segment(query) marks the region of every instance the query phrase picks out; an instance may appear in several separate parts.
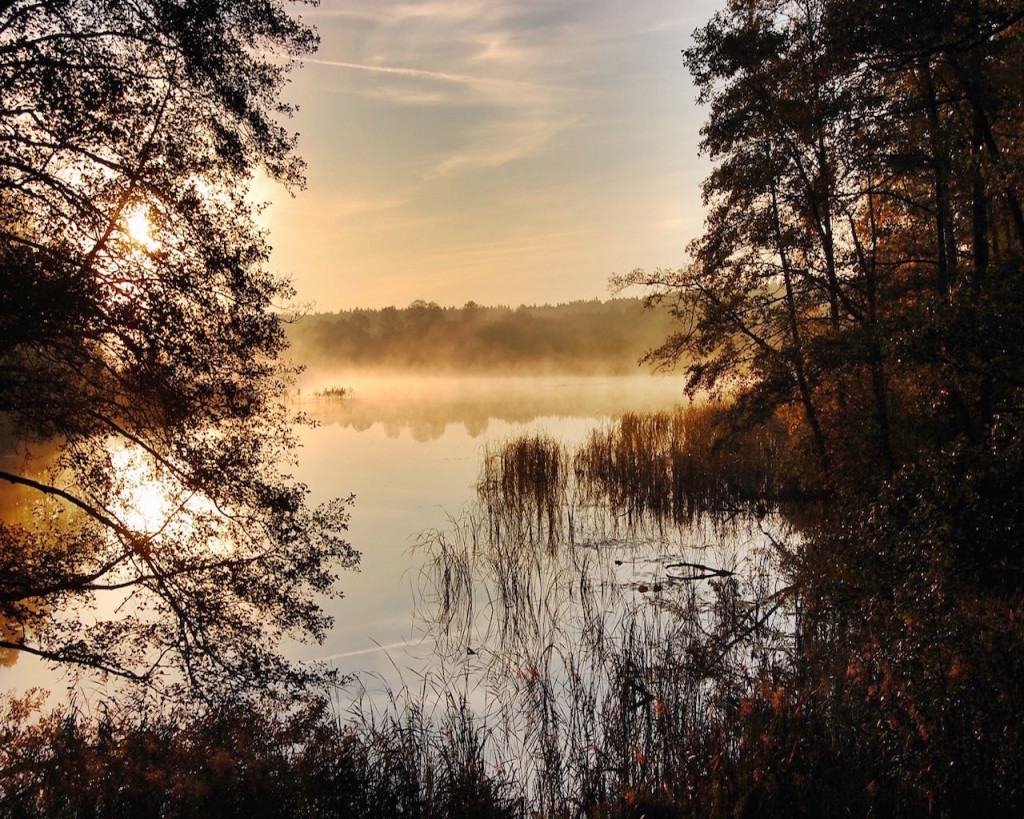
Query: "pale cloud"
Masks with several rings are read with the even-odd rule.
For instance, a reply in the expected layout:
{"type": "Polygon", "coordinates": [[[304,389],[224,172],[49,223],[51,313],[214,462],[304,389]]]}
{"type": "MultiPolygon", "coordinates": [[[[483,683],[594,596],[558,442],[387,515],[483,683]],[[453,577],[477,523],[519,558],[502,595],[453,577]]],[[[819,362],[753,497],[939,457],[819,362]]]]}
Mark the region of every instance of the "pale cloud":
{"type": "Polygon", "coordinates": [[[554,49],[548,41],[555,33],[537,24],[532,15],[550,13],[549,6],[542,4],[432,0],[428,2],[352,3],[341,9],[325,8],[319,12],[358,21],[361,35],[352,41],[348,54],[329,53],[306,62],[357,74],[346,82],[345,92],[397,106],[472,108],[461,127],[452,128],[448,154],[440,159],[428,158],[420,174],[425,181],[475,169],[500,166],[519,159],[540,155],[553,138],[588,118],[587,103],[597,92],[563,81],[579,72],[565,71],[569,49],[554,49]]]}
{"type": "Polygon", "coordinates": [[[462,242],[455,244],[436,246],[425,251],[428,255],[442,255],[450,258],[463,256],[477,258],[504,255],[510,252],[518,253],[526,251],[546,250],[556,246],[567,247],[585,237],[586,233],[580,230],[569,230],[548,233],[530,232],[529,235],[475,243],[462,242]]]}
{"type": "Polygon", "coordinates": [[[482,76],[424,69],[412,67],[368,64],[322,59],[307,59],[308,63],[392,76],[426,80],[432,80],[474,87],[485,93],[501,92],[511,90],[532,90],[538,92],[562,92],[580,94],[581,90],[551,85],[545,85],[522,80],[498,77],[482,76]]]}
{"type": "Polygon", "coordinates": [[[559,112],[540,108],[536,110],[518,110],[515,117],[494,121],[476,129],[463,149],[447,157],[426,172],[425,178],[432,179],[444,176],[450,173],[478,168],[496,167],[533,155],[539,154],[554,137],[579,123],[579,119],[568,116],[560,116],[559,112]]]}
{"type": "Polygon", "coordinates": [[[377,213],[399,209],[408,203],[409,199],[401,197],[394,197],[374,199],[346,198],[342,197],[330,203],[323,209],[326,214],[333,218],[341,218],[370,213],[377,213]]]}
{"type": "Polygon", "coordinates": [[[314,21],[318,18],[346,18],[352,20],[371,21],[379,25],[394,25],[405,21],[420,19],[452,21],[456,20],[475,21],[500,19],[508,14],[507,8],[518,4],[491,0],[426,0],[422,2],[401,2],[397,0],[348,0],[341,2],[326,0],[318,7],[306,10],[303,16],[314,21]]]}
{"type": "Polygon", "coordinates": [[[473,107],[478,121],[467,121],[462,129],[452,129],[450,154],[443,159],[423,168],[423,179],[434,179],[456,171],[495,166],[540,153],[553,137],[579,124],[584,118],[582,110],[572,103],[589,95],[574,89],[501,77],[484,76],[400,66],[370,65],[330,60],[317,60],[320,65],[395,78],[400,82],[360,86],[351,92],[397,106],[441,107],[473,107]],[[438,88],[438,83],[456,88],[438,88]],[[409,85],[406,80],[420,81],[409,85]]]}

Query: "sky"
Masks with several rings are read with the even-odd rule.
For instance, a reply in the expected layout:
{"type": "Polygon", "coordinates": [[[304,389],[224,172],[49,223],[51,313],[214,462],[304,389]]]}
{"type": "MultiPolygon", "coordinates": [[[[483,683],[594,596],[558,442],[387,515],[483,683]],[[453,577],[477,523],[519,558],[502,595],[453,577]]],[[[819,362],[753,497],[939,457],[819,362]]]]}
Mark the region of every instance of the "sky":
{"type": "Polygon", "coordinates": [[[270,232],[273,270],[292,278],[300,301],[320,311],[407,305],[418,298],[456,307],[470,300],[483,304],[534,304],[609,297],[608,278],[637,268],[679,267],[703,220],[699,185],[710,167],[697,153],[703,115],[681,56],[693,33],[722,4],[721,0],[326,0],[301,15],[319,30],[320,50],[293,72],[284,98],[300,107],[291,124],[300,135],[299,152],[307,163],[307,187],[293,198],[279,189],[255,192],[271,203],[262,220],[270,232]]]}

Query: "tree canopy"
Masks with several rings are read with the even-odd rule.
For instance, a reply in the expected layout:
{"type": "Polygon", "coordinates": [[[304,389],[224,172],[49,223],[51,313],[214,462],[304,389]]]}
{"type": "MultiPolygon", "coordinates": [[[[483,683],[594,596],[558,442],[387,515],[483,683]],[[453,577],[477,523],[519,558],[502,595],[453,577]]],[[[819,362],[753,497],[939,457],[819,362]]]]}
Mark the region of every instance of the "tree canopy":
{"type": "Polygon", "coordinates": [[[278,650],[283,637],[320,638],[329,624],[317,596],[335,592],[336,573],[359,558],[342,537],[348,519],[344,500],[309,508],[306,488],[281,471],[295,446],[291,417],[280,399],[293,374],[278,358],[285,344],[282,324],[291,288],[268,270],[268,246],[248,191],[257,173],[293,189],[301,185],[303,172],[280,93],[290,66],[316,48],[316,35],[282,0],[65,0],[54,4],[13,0],[0,3],[0,418],[3,429],[3,517],[0,526],[0,647],[9,661],[19,652],[136,681],[164,692],[186,689],[211,698],[251,690],[282,691],[315,673],[286,663],[278,650]]]}
{"type": "Polygon", "coordinates": [[[1024,78],[1024,5],[1018,0],[897,0],[869,3],[834,0],[734,0],[698,31],[684,56],[708,111],[701,148],[715,163],[703,189],[708,211],[704,231],[689,247],[690,262],[679,271],[636,271],[621,283],[647,285],[650,301],[668,304],[678,320],[674,333],[649,356],[661,365],[685,364],[691,390],[728,395],[732,423],[768,419],[786,430],[785,457],[806,501],[793,520],[801,535],[787,552],[794,631],[791,665],[775,679],[776,693],[760,702],[775,723],[737,717],[737,744],[750,750],[759,815],[819,815],[845,810],[857,814],[1008,812],[1022,800],[1017,771],[1024,724],[1019,713],[1024,597],[1024,423],[1024,167],[1021,95],[1024,78]]]}
{"type": "Polygon", "coordinates": [[[854,482],[862,476],[865,446],[881,479],[912,458],[926,439],[939,445],[962,435],[979,442],[997,419],[1019,411],[1022,369],[1021,285],[1024,227],[1021,211],[1021,3],[966,0],[869,4],[808,0],[793,2],[733,2],[698,31],[684,56],[709,110],[701,148],[716,164],[703,189],[708,211],[705,232],[688,248],[692,262],[681,271],[636,272],[622,282],[651,286],[650,300],[670,303],[680,324],[651,358],[666,365],[685,357],[692,390],[742,391],[748,403],[766,410],[788,405],[798,406],[809,445],[828,481],[848,467],[854,482]]]}
{"type": "Polygon", "coordinates": [[[459,309],[418,301],[403,309],[359,310],[305,316],[287,328],[293,354],[311,368],[391,369],[397,371],[438,371],[494,373],[635,373],[641,353],[662,338],[672,328],[667,311],[644,311],[641,299],[615,299],[604,302],[594,300],[544,306],[486,307],[470,302],[459,309]]]}

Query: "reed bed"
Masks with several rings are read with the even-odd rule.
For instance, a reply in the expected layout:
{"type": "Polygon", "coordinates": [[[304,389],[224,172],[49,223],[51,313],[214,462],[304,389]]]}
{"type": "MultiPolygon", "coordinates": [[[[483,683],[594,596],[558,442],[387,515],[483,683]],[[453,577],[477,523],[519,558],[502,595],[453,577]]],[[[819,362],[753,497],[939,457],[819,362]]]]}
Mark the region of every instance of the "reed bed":
{"type": "Polygon", "coordinates": [[[646,517],[688,525],[701,515],[730,516],[742,511],[763,514],[783,497],[783,431],[773,423],[746,429],[738,435],[720,405],[678,407],[674,412],[627,413],[617,423],[595,430],[574,456],[574,471],[579,486],[591,497],[604,499],[614,511],[632,521],[646,517]]]}
{"type": "Polygon", "coordinates": [[[330,385],[314,392],[314,398],[318,399],[333,400],[340,401],[352,398],[352,389],[335,385],[330,385]]]}
{"type": "MultiPolygon", "coordinates": [[[[735,794],[712,792],[721,786],[723,768],[739,746],[737,710],[783,667],[792,649],[793,621],[778,554],[782,533],[766,531],[777,519],[718,514],[715,492],[692,493],[691,510],[679,516],[675,498],[658,487],[676,464],[712,447],[712,436],[688,414],[630,416],[574,452],[544,436],[523,437],[486,454],[478,486],[478,502],[443,531],[426,532],[418,545],[428,553],[421,582],[422,619],[445,667],[429,688],[440,691],[457,681],[489,736],[482,756],[502,775],[513,775],[532,816],[639,816],[686,805],[735,804],[735,794]]],[[[769,494],[763,466],[760,483],[748,477],[751,496],[762,500],[769,494]]],[[[713,468],[748,469],[720,455],[713,468]]]]}
{"type": "Polygon", "coordinates": [[[552,549],[562,539],[572,540],[572,519],[566,515],[570,472],[568,454],[562,444],[547,435],[536,434],[513,439],[495,449],[485,450],[481,475],[477,487],[478,498],[483,502],[492,530],[493,542],[505,541],[504,530],[512,529],[514,540],[517,533],[532,542],[544,541],[552,549]]]}
{"type": "Polygon", "coordinates": [[[736,431],[735,423],[721,406],[713,404],[678,408],[673,412],[628,413],[614,422],[593,430],[585,442],[573,450],[546,435],[534,434],[515,439],[486,451],[476,492],[489,524],[489,541],[542,543],[549,548],[572,546],[584,530],[593,541],[595,527],[604,525],[606,537],[634,540],[643,532],[656,536],[663,535],[667,524],[694,528],[702,519],[722,523],[746,516],[765,517],[796,492],[785,457],[785,432],[776,421],[736,431]]]}
{"type": "MultiPolygon", "coordinates": [[[[248,771],[273,770],[273,776],[249,777],[265,797],[247,804],[237,815],[465,817],[552,817],[727,816],[742,808],[751,784],[744,771],[750,712],[758,719],[792,653],[794,610],[779,557],[783,535],[772,517],[721,515],[720,502],[727,488],[762,502],[773,495],[771,438],[757,460],[736,461],[717,445],[711,414],[691,411],[630,417],[597,433],[575,453],[547,436],[530,436],[486,453],[475,503],[442,529],[423,532],[418,618],[435,653],[431,667],[419,673],[417,688],[368,692],[366,680],[358,680],[296,728],[280,717],[241,713],[210,729],[210,767],[233,758],[235,781],[247,781],[248,771]],[[274,758],[239,759],[237,748],[274,758]],[[217,753],[226,736],[236,757],[217,753]],[[302,789],[289,803],[286,782],[302,789]],[[258,746],[241,740],[260,735],[258,746]]],[[[222,795],[214,781],[202,798],[169,794],[155,809],[161,815],[200,815],[222,795]]],[[[108,769],[104,786],[117,800],[153,772],[126,758],[124,772],[108,769]]],[[[80,737],[45,770],[57,773],[102,739],[100,733],[80,737]]],[[[27,817],[39,783],[26,781],[18,791],[27,817]]],[[[175,743],[165,739],[152,745],[157,756],[175,743]]]]}

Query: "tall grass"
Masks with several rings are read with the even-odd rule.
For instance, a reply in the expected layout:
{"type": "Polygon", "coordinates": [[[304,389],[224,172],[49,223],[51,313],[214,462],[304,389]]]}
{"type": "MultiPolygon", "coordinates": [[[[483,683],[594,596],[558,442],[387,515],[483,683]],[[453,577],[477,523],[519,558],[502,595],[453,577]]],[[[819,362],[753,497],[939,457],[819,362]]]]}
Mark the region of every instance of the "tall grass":
{"type": "Polygon", "coordinates": [[[577,480],[592,497],[601,496],[615,512],[633,521],[648,516],[677,523],[692,523],[700,514],[729,515],[741,510],[762,512],[784,495],[782,452],[785,439],[783,431],[774,423],[747,429],[737,435],[723,409],[717,405],[690,406],[667,412],[624,415],[617,423],[595,431],[573,459],[577,480]]]}
{"type": "Polygon", "coordinates": [[[73,706],[38,720],[30,720],[25,705],[16,703],[5,715],[0,752],[0,817],[159,817],[163,819],[209,816],[254,819],[287,817],[353,819],[406,817],[425,819],[488,817],[515,819],[527,816],[516,783],[484,764],[486,735],[463,704],[451,701],[441,722],[430,723],[414,705],[376,724],[337,721],[325,698],[317,698],[290,712],[226,706],[214,712],[110,713],[91,721],[73,706]]]}
{"type": "Polygon", "coordinates": [[[352,397],[352,389],[335,385],[330,385],[314,392],[313,394],[315,398],[320,399],[334,400],[341,401],[352,397]]]}
{"type": "Polygon", "coordinates": [[[723,513],[721,487],[746,483],[751,511],[773,498],[772,460],[735,462],[717,451],[711,467],[726,473],[689,478],[686,513],[679,514],[676,497],[658,486],[674,466],[716,449],[708,416],[680,413],[630,417],[595,435],[576,453],[543,436],[522,437],[486,454],[478,486],[478,504],[445,530],[425,533],[420,545],[427,552],[421,597],[427,604],[425,618],[435,617],[433,639],[448,660],[447,679],[459,679],[477,693],[476,714],[492,731],[490,750],[506,772],[511,764],[530,810],[538,816],[592,816],[687,815],[683,806],[719,806],[722,816],[738,803],[726,774],[743,737],[734,716],[783,667],[793,648],[793,610],[779,558],[778,520],[723,513]]]}
{"type": "Polygon", "coordinates": [[[796,492],[791,465],[786,461],[786,431],[774,420],[737,431],[736,422],[720,404],[682,406],[671,412],[627,413],[616,421],[593,430],[584,443],[573,451],[547,436],[537,434],[521,437],[486,451],[477,488],[496,541],[503,537],[503,528],[519,528],[526,539],[546,540],[549,546],[574,542],[581,515],[594,508],[622,520],[631,538],[649,523],[692,526],[700,517],[722,520],[747,513],[762,517],[796,492]]]}
{"type": "MultiPolygon", "coordinates": [[[[511,528],[532,542],[543,540],[552,548],[566,532],[564,524],[572,522],[565,519],[569,474],[567,453],[559,442],[546,435],[536,434],[513,439],[495,450],[488,448],[484,453],[482,473],[476,490],[485,507],[493,541],[501,541],[505,535],[503,528],[511,528]]],[[[567,531],[571,539],[571,525],[567,531]]]]}

